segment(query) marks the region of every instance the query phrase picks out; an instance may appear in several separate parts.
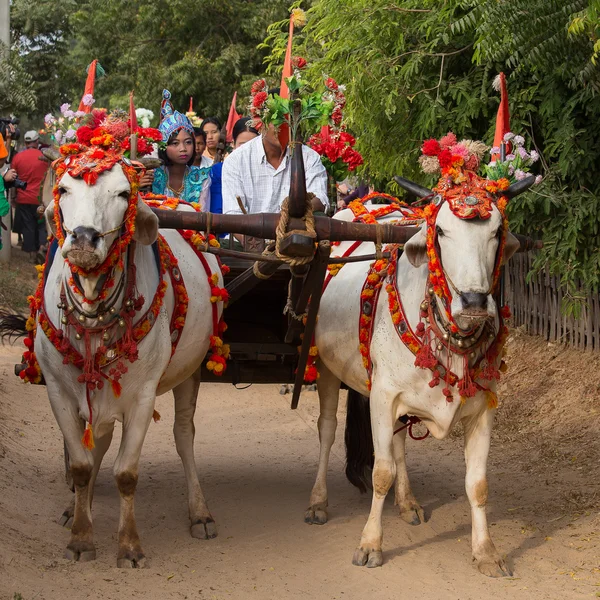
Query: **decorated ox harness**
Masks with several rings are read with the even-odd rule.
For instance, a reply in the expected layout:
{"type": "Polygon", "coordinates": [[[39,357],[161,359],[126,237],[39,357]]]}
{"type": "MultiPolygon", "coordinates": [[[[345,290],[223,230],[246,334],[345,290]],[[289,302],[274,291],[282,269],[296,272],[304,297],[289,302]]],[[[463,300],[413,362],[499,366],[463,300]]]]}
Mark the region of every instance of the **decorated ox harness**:
{"type": "MultiPolygon", "coordinates": [[[[128,371],[127,363],[134,363],[139,359],[138,346],[154,327],[170,281],[174,296],[174,308],[170,323],[171,353],[173,357],[185,325],[189,299],[178,261],[165,239],[159,236],[155,249],[159,274],[159,283],[148,309],[140,315],[146,299],[137,291],[134,236],[138,197],[138,177],[135,167],[120,151],[101,147],[86,147],[79,144],[61,146],[62,157],[53,165],[57,174],[54,190],[54,215],[58,247],[62,247],[69,231],[65,227],[60,206],[61,191],[60,180],[65,173],[82,178],[89,185],[95,185],[100,174],[119,164],[130,184],[128,204],[122,225],[100,236],[120,231],[103,263],[89,272],[65,259],[71,273],[67,282],[62,282],[58,307],[62,314],[59,325],[51,321],[45,304],[44,291],[49,265],[48,258],[39,273],[40,281],[34,295],[29,297],[30,315],[26,325],[28,333],[25,343],[27,349],[23,357],[27,367],[19,373],[25,382],[40,383],[42,375],[34,350],[34,342],[38,323],[48,339],[63,357],[63,364],[71,364],[81,371],[77,382],[84,384],[89,412],[89,421],[82,439],[83,445],[89,449],[94,448],[92,399],[94,390],[101,390],[106,382],[110,383],[114,396],[118,398],[121,392],[120,378],[128,371]],[[78,279],[83,276],[97,276],[99,280],[96,299],[91,301],[84,296],[78,279]],[[83,351],[79,351],[71,341],[71,331],[76,340],[83,340],[83,351]],[[86,303],[98,306],[94,312],[87,311],[86,303]],[[85,326],[90,318],[99,324],[94,327],[85,326]],[[123,291],[122,306],[115,306],[123,291]],[[80,305],[78,297],[84,297],[80,305]]],[[[216,238],[210,234],[207,238],[195,231],[178,231],[198,256],[208,279],[213,320],[213,334],[210,339],[210,354],[206,367],[217,375],[223,375],[230,348],[222,342],[221,336],[226,327],[223,319],[219,320],[217,302],[227,302],[227,292],[218,286],[219,274],[212,272],[203,254],[208,245],[218,245],[216,238]]],[[[179,199],[148,194],[144,199],[147,205],[174,210],[179,206],[179,199]]],[[[219,263],[222,273],[228,268],[219,263]]]]}
{"type": "MultiPolygon", "coordinates": [[[[497,293],[508,227],[505,211],[507,199],[501,193],[508,185],[508,181],[499,182],[482,179],[470,170],[458,174],[450,174],[440,179],[425,207],[409,206],[390,196],[374,193],[349,205],[355,216],[354,221],[375,224],[380,217],[398,215],[399,219],[390,221],[399,226],[426,223],[427,256],[429,274],[417,326],[412,329],[403,306],[396,273],[401,246],[389,245],[385,249],[390,258],[382,258],[372,263],[362,288],[360,297],[359,348],[368,377],[365,385],[370,389],[372,374],[371,345],[375,318],[381,290],[384,285],[388,296],[388,307],[394,328],[400,339],[415,356],[415,366],[432,371],[430,387],[444,386],[442,391],[448,402],[454,401],[453,387],[463,402],[480,391],[485,392],[490,409],[497,406],[497,396],[489,387],[491,382],[498,379],[506,364],[497,365],[508,332],[503,320],[511,315],[507,307],[500,308],[498,330],[489,321],[468,331],[460,330],[451,313],[452,290],[459,293],[445,272],[440,259],[435,220],[443,204],[447,203],[453,214],[461,219],[489,219],[495,204],[502,217],[502,226],[489,294],[497,293]],[[363,203],[384,196],[391,204],[368,211],[363,203]],[[459,377],[453,370],[454,359],[462,360],[463,376],[459,377]],[[442,358],[442,352],[446,353],[447,359],[442,358]]],[[[324,289],[344,265],[330,265],[324,289]]],[[[358,248],[359,241],[349,247],[342,256],[349,256],[358,248]]]]}

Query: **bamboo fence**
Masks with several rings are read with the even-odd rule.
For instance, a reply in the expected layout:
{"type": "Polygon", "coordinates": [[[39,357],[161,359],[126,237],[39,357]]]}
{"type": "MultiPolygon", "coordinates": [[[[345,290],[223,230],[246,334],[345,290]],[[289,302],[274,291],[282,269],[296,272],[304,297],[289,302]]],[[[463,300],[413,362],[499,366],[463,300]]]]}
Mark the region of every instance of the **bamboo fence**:
{"type": "Polygon", "coordinates": [[[569,316],[565,316],[561,310],[561,303],[563,299],[563,292],[560,287],[558,277],[550,275],[547,271],[539,273],[528,282],[527,275],[531,269],[534,257],[532,253],[514,254],[508,264],[506,297],[512,312],[514,326],[525,326],[527,332],[533,335],[543,336],[547,341],[565,343],[582,350],[600,350],[600,299],[597,292],[587,296],[579,319],[569,316]]]}

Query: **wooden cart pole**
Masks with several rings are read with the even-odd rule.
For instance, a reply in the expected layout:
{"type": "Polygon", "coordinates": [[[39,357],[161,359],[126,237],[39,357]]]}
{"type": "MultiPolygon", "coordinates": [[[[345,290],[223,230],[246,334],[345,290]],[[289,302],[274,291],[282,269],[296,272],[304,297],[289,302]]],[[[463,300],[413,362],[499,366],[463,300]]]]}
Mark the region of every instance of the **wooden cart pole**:
{"type": "Polygon", "coordinates": [[[302,387],[304,380],[304,374],[315,329],[321,299],[323,284],[327,271],[328,260],[331,250],[331,246],[329,240],[324,240],[319,243],[315,258],[310,270],[315,269],[315,276],[313,280],[313,287],[305,325],[304,332],[296,374],[291,404],[292,410],[297,408],[302,387]]]}

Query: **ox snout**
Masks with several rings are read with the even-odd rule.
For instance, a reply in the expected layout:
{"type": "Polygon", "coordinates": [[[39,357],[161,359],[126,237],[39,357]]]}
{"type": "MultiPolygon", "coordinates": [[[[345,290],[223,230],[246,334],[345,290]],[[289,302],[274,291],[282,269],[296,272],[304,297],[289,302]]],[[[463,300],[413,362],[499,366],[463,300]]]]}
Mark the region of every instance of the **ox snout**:
{"type": "Polygon", "coordinates": [[[71,246],[73,250],[80,250],[90,252],[94,252],[101,238],[100,232],[92,228],[86,227],[76,227],[72,233],[72,242],[71,246]]]}
{"type": "Polygon", "coordinates": [[[63,255],[68,258],[70,262],[86,270],[93,269],[103,262],[106,254],[102,237],[99,231],[91,227],[78,226],[69,235],[63,247],[63,255]]]}
{"type": "Polygon", "coordinates": [[[483,293],[471,292],[464,292],[460,294],[460,299],[463,308],[462,313],[464,315],[481,316],[486,317],[488,313],[487,310],[488,295],[483,293]]]}
{"type": "Polygon", "coordinates": [[[486,320],[494,318],[496,309],[494,300],[489,294],[478,292],[462,292],[459,296],[454,298],[452,304],[452,314],[459,328],[463,330],[469,330],[481,324],[486,320]]]}

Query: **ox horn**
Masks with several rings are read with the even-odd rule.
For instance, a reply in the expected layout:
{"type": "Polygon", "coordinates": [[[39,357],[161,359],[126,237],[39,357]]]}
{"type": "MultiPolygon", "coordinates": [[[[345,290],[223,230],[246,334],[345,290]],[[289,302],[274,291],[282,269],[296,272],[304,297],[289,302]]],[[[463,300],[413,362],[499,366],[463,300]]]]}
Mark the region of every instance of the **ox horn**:
{"type": "Polygon", "coordinates": [[[431,195],[432,191],[427,188],[423,187],[418,184],[399,176],[395,176],[394,179],[399,186],[410,193],[420,198],[423,198],[431,195]]]}
{"type": "Polygon", "coordinates": [[[502,194],[510,199],[528,190],[535,182],[535,176],[531,175],[527,177],[510,185],[502,194]]]}
{"type": "Polygon", "coordinates": [[[48,161],[53,162],[61,157],[60,153],[57,147],[55,146],[50,146],[42,149],[42,153],[43,155],[48,161]]]}
{"type": "Polygon", "coordinates": [[[141,157],[135,161],[140,163],[148,170],[152,170],[162,166],[163,162],[161,159],[153,157],[141,157]]]}

